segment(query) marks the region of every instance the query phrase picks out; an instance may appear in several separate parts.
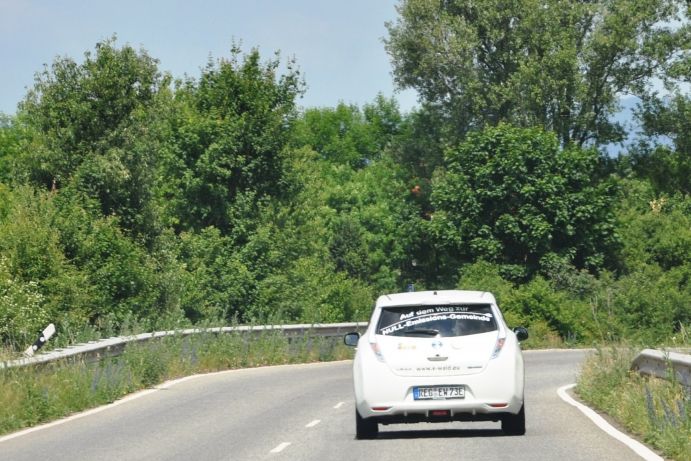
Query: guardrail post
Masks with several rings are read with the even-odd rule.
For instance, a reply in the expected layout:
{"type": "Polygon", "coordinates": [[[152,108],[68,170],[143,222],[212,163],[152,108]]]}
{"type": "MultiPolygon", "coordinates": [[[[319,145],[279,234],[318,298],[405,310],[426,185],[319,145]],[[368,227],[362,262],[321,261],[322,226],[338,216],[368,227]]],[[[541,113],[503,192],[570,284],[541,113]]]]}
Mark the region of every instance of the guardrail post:
{"type": "Polygon", "coordinates": [[[51,323],[40,333],[38,338],[31,347],[25,350],[24,355],[28,357],[32,357],[36,351],[37,351],[56,333],[56,329],[53,323],[51,323]]]}

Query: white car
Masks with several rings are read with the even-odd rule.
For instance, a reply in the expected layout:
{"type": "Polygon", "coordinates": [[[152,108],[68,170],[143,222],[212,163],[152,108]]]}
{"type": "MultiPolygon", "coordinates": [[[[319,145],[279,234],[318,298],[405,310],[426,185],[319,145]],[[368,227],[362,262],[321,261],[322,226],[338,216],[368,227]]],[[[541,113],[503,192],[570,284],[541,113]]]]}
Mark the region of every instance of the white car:
{"type": "Polygon", "coordinates": [[[389,294],[378,298],[367,329],[361,338],[358,333],[348,333],[344,339],[346,345],[357,346],[353,367],[356,408],[356,438],[375,438],[380,424],[463,421],[501,421],[502,432],[512,435],[525,435],[524,378],[524,364],[519,342],[528,338],[528,332],[525,328],[508,329],[493,294],[486,292],[449,290],[389,294]]]}

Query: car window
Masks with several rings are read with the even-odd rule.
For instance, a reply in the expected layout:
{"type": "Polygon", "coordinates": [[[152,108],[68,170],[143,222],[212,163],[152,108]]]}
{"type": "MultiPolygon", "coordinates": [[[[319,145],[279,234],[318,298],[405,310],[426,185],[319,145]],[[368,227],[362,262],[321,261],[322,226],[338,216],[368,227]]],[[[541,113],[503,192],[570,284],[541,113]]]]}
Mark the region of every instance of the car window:
{"type": "Polygon", "coordinates": [[[418,337],[443,337],[464,336],[489,332],[497,330],[497,323],[489,304],[469,305],[423,306],[404,306],[383,308],[378,324],[376,333],[382,335],[418,337]]]}

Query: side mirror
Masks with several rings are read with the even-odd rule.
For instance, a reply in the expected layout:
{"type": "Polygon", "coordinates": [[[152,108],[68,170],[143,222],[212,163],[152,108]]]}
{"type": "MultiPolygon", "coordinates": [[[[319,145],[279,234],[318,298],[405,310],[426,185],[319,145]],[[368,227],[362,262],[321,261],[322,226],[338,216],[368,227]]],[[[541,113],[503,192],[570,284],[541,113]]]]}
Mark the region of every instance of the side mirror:
{"type": "Polygon", "coordinates": [[[524,341],[528,339],[529,335],[528,331],[526,328],[522,327],[516,327],[518,328],[514,328],[514,332],[516,335],[518,341],[524,341]]]}
{"type": "Polygon", "coordinates": [[[344,337],[344,341],[345,345],[353,347],[356,347],[358,343],[360,336],[360,334],[356,332],[350,332],[352,333],[347,333],[344,337]]]}

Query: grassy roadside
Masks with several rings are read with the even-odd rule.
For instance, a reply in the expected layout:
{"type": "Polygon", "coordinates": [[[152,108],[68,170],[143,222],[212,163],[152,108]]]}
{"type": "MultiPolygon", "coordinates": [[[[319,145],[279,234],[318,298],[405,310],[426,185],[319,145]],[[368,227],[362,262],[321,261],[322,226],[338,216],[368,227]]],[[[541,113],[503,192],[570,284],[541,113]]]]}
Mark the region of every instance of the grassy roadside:
{"type": "Polygon", "coordinates": [[[595,408],[608,414],[629,432],[639,437],[647,443],[661,451],[667,457],[681,461],[691,460],[691,391],[677,382],[642,376],[629,370],[632,360],[638,351],[630,348],[613,348],[606,350],[599,350],[587,360],[580,375],[576,391],[583,400],[595,408]]]}
{"type": "Polygon", "coordinates": [[[60,361],[38,366],[0,370],[0,435],[60,418],[90,408],[112,402],[128,394],[174,378],[205,372],[279,364],[298,363],[344,359],[352,357],[352,350],[343,345],[340,338],[314,338],[304,337],[289,339],[280,332],[269,332],[254,339],[245,334],[201,334],[185,337],[175,336],[145,343],[128,345],[123,354],[118,357],[103,359],[97,363],[69,360],[60,361]]]}

